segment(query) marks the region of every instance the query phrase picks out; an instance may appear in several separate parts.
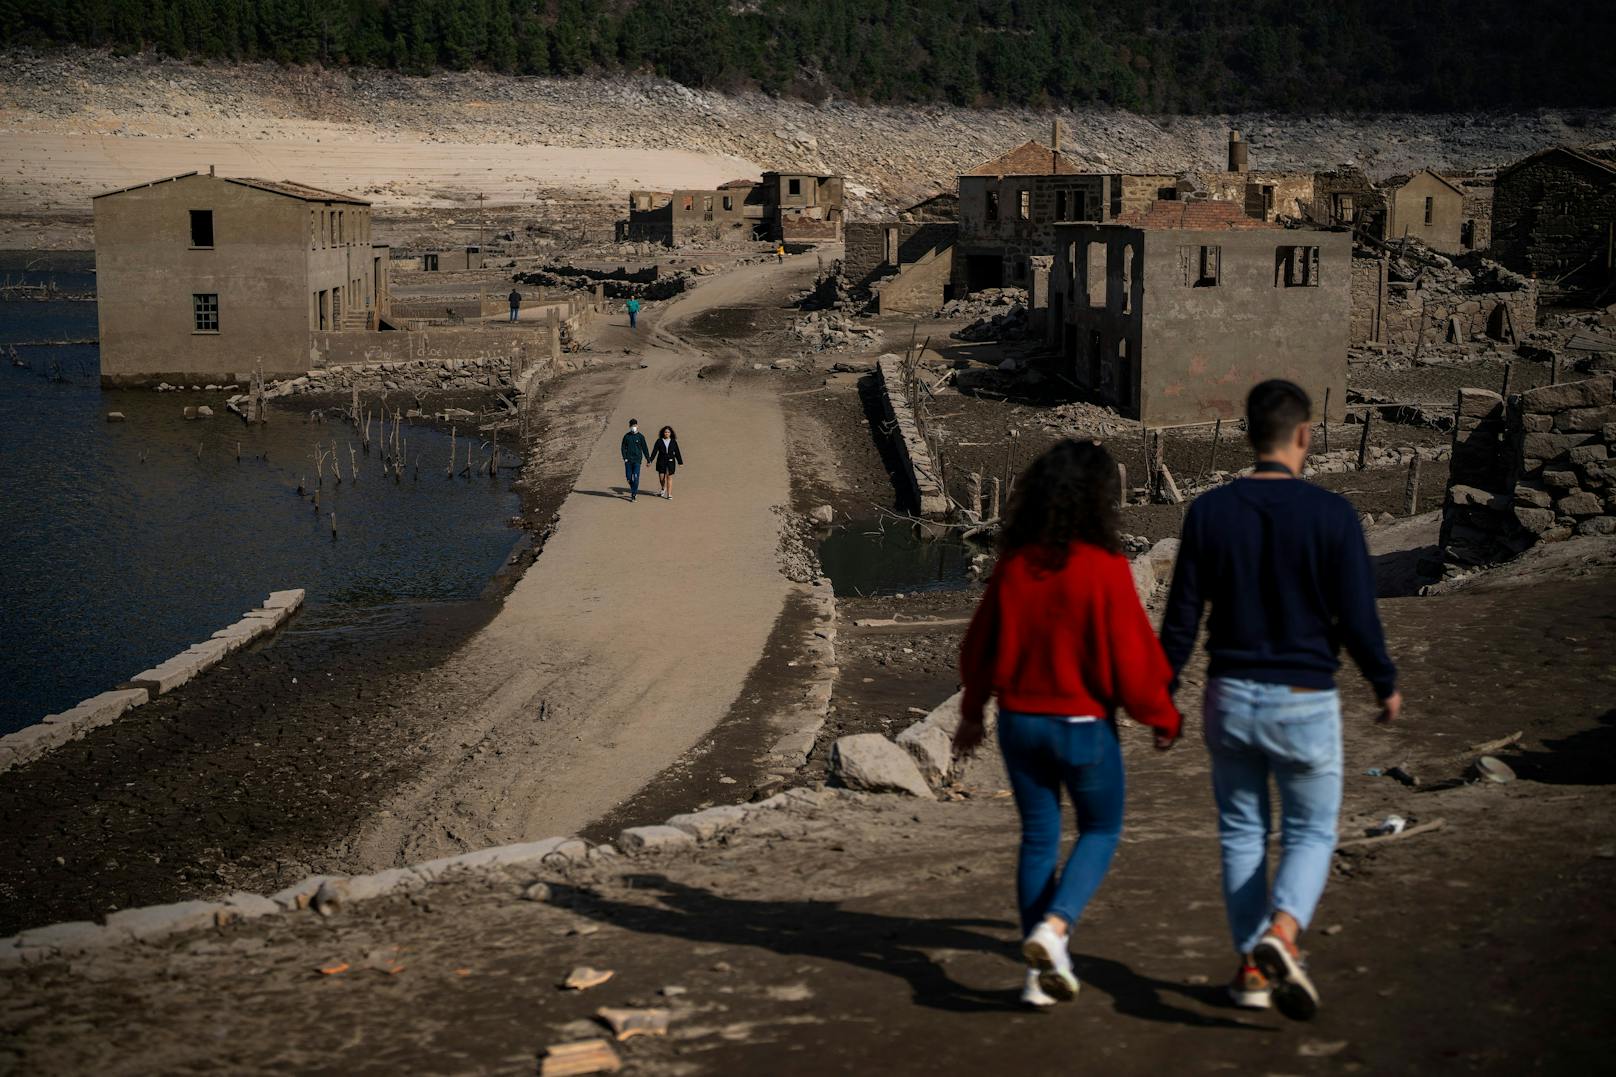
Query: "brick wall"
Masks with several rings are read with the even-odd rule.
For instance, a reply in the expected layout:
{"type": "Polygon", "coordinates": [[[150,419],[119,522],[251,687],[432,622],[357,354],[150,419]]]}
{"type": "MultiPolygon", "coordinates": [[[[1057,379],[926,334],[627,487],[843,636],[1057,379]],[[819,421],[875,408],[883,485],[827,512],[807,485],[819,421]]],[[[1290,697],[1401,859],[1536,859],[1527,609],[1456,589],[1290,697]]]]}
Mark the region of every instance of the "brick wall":
{"type": "Polygon", "coordinates": [[[1479,565],[1509,558],[1541,541],[1559,541],[1576,534],[1616,534],[1616,408],[1611,374],[1583,381],[1540,387],[1505,400],[1496,393],[1479,389],[1461,389],[1440,538],[1444,559],[1450,564],[1479,565]]]}

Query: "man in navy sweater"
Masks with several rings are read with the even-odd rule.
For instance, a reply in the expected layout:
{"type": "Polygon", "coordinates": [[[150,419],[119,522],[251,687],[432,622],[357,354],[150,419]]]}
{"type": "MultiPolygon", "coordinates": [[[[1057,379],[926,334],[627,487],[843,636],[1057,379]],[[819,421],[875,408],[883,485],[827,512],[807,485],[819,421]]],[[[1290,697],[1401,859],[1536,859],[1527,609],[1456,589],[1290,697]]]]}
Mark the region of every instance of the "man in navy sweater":
{"type": "Polygon", "coordinates": [[[1227,918],[1242,964],[1229,990],[1236,1004],[1264,1009],[1272,1003],[1292,1019],[1310,1019],[1320,999],[1301,959],[1296,939],[1311,919],[1330,872],[1342,791],[1341,707],[1333,679],[1343,645],[1376,692],[1382,724],[1397,718],[1401,705],[1394,666],[1387,654],[1375,603],[1374,575],[1355,510],[1343,497],[1298,479],[1311,443],[1309,397],[1289,381],[1273,380],[1256,385],[1247,398],[1247,432],[1257,459],[1254,472],[1199,497],[1187,515],[1160,638],[1176,679],[1193,651],[1203,607],[1208,604],[1209,677],[1203,714],[1218,813],[1227,918]],[[1282,850],[1270,890],[1267,860],[1270,776],[1278,789],[1282,808],[1282,850]]]}

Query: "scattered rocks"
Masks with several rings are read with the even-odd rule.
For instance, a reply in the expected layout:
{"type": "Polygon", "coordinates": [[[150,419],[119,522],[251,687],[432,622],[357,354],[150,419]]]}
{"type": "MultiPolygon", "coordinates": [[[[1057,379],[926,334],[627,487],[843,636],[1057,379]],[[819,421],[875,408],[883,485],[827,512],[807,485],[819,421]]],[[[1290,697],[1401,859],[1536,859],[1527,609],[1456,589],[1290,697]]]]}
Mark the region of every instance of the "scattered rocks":
{"type": "Polygon", "coordinates": [[[882,332],[874,327],[859,324],[851,315],[842,310],[811,311],[797,319],[789,329],[790,335],[804,343],[814,352],[874,348],[878,346],[883,338],[882,332]]]}
{"type": "Polygon", "coordinates": [[[696,839],[685,830],[670,825],[653,825],[625,829],[619,836],[618,844],[626,853],[656,852],[685,848],[695,844],[696,839]]]}
{"type": "Polygon", "coordinates": [[[618,1041],[624,1041],[639,1035],[665,1036],[672,1016],[670,1010],[658,1008],[638,1009],[603,1007],[597,1011],[597,1017],[609,1027],[618,1041]]]}
{"type": "Polygon", "coordinates": [[[907,751],[877,733],[864,733],[841,737],[831,746],[830,777],[833,782],[845,788],[874,793],[900,793],[931,800],[935,796],[907,751]]]}
{"type": "Polygon", "coordinates": [[[604,984],[612,979],[615,974],[613,970],[596,969],[590,966],[578,966],[569,972],[560,985],[563,990],[584,991],[604,984]]]}

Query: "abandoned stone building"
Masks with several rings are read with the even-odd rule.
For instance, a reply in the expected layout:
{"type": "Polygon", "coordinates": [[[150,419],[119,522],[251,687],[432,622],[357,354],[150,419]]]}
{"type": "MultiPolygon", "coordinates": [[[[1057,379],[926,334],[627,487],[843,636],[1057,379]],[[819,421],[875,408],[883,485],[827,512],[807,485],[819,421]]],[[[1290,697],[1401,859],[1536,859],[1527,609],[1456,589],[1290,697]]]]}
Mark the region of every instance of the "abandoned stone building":
{"type": "Polygon", "coordinates": [[[1273,222],[1285,217],[1304,219],[1313,199],[1313,173],[1251,172],[1247,146],[1238,130],[1229,132],[1227,169],[1166,174],[1130,174],[1086,171],[1066,155],[1032,140],[959,176],[959,237],[953,264],[953,294],[962,295],[992,287],[1032,287],[1033,259],[1053,256],[1055,226],[1064,222],[1114,220],[1126,213],[1145,213],[1156,201],[1222,201],[1232,203],[1251,219],[1273,222]]]}
{"type": "Polygon", "coordinates": [[[1244,205],[1231,201],[1157,201],[1144,211],[1129,211],[1112,223],[1069,223],[1056,226],[1056,250],[1050,285],[1048,334],[1065,359],[1066,378],[1151,427],[1239,417],[1250,385],[1266,377],[1287,377],[1308,389],[1321,413],[1327,400],[1332,419],[1343,415],[1347,368],[1350,236],[1341,232],[1285,228],[1246,214],[1244,205]]]}
{"type": "Polygon", "coordinates": [[[649,242],[675,246],[686,243],[721,242],[725,240],[834,241],[842,237],[844,209],[843,179],[839,176],[798,172],[766,172],[760,180],[736,179],[713,190],[683,190],[668,192],[637,190],[630,193],[628,217],[617,222],[616,237],[619,242],[649,242]]]}
{"type": "Polygon", "coordinates": [[[1562,146],[1543,150],[1499,171],[1494,189],[1491,252],[1500,262],[1557,288],[1602,297],[1616,286],[1616,142],[1577,148],[1562,146]]]}
{"type": "Polygon", "coordinates": [[[1120,202],[1120,186],[1108,175],[1087,172],[1068,157],[1036,141],[1030,141],[961,175],[958,182],[958,239],[952,262],[953,295],[964,295],[989,288],[1026,287],[1030,280],[1030,258],[1054,253],[1055,225],[1065,221],[1101,221],[1111,219],[1121,207],[1111,207],[1114,196],[1120,202]]]}
{"type": "Polygon", "coordinates": [[[1389,242],[1409,238],[1418,239],[1432,249],[1446,253],[1456,253],[1463,250],[1464,192],[1458,185],[1428,169],[1423,169],[1406,176],[1392,177],[1379,186],[1384,196],[1384,210],[1378,237],[1389,242]]]}
{"type": "Polygon", "coordinates": [[[930,313],[950,297],[954,246],[958,235],[958,196],[953,192],[942,192],[909,207],[890,220],[845,223],[844,273],[855,288],[870,291],[872,309],[877,312],[930,313]]]}
{"type": "Polygon", "coordinates": [[[291,182],[220,176],[208,173],[193,172],[101,194],[93,199],[102,384],[138,383],[159,380],[241,381],[258,366],[271,375],[301,373],[310,366],[310,333],[379,328],[389,312],[389,248],[372,242],[369,202],[291,182]]]}

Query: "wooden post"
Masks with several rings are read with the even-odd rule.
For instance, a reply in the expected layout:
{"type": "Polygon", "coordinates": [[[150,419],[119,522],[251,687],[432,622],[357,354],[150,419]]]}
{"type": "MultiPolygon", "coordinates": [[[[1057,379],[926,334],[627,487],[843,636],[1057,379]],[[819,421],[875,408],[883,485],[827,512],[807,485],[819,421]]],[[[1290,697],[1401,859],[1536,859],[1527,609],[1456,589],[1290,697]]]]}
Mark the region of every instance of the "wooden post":
{"type": "Polygon", "coordinates": [[[1507,402],[1510,392],[1513,366],[1513,362],[1506,362],[1502,385],[1500,391],[1500,396],[1507,402]]]}
{"type": "Polygon", "coordinates": [[[449,465],[446,473],[451,477],[453,476],[454,468],[456,427],[451,426],[451,446],[449,456],[449,465]]]}
{"type": "Polygon", "coordinates": [[[337,540],[338,534],[336,519],[336,515],[333,510],[330,514],[330,522],[331,532],[333,540],[337,540]]]}
{"type": "Polygon", "coordinates": [[[1374,407],[1365,410],[1357,460],[1357,469],[1361,471],[1366,468],[1367,454],[1370,437],[1370,428],[1375,411],[1374,407]]]}
{"type": "Polygon", "coordinates": [[[1322,421],[1322,452],[1329,453],[1329,423],[1328,416],[1331,388],[1327,386],[1325,390],[1322,421]]]}
{"type": "Polygon", "coordinates": [[[1001,514],[1001,481],[999,477],[994,477],[989,480],[989,519],[999,519],[1001,514]]]}
{"type": "Polygon", "coordinates": [[[1561,361],[1559,353],[1555,352],[1551,359],[1551,384],[1559,385],[1560,377],[1561,361]]]}
{"type": "Polygon", "coordinates": [[[1216,471],[1216,457],[1221,437],[1221,416],[1215,422],[1214,437],[1207,464],[1202,476],[1209,475],[1216,471]]]}
{"type": "Polygon", "coordinates": [[[1411,461],[1405,491],[1405,515],[1410,516],[1417,514],[1422,463],[1422,459],[1417,455],[1411,461]]]}
{"type": "Polygon", "coordinates": [[[1181,504],[1183,500],[1182,496],[1170,471],[1163,462],[1159,469],[1164,495],[1168,501],[1174,504],[1181,504]]]}
{"type": "Polygon", "coordinates": [[[1117,466],[1119,485],[1119,507],[1128,505],[1130,495],[1126,465],[1118,461],[1117,466]]]}
{"type": "Polygon", "coordinates": [[[973,471],[968,474],[967,485],[967,509],[976,516],[978,520],[982,519],[983,478],[980,472],[973,471]]]}

